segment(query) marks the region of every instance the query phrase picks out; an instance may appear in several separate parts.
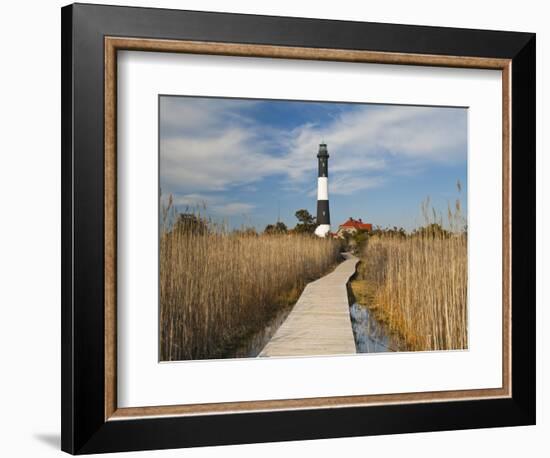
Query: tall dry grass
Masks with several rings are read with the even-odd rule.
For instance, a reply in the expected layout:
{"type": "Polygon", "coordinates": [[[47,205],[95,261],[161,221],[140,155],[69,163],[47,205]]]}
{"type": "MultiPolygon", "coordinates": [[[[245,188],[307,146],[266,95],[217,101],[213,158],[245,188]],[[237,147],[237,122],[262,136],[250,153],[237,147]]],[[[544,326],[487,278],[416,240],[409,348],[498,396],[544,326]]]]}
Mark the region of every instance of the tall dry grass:
{"type": "Polygon", "coordinates": [[[404,238],[386,237],[374,237],[369,240],[359,272],[360,278],[370,286],[371,295],[369,302],[377,317],[387,325],[390,331],[396,334],[404,344],[405,349],[415,351],[461,349],[467,349],[467,242],[465,234],[437,238],[418,236],[404,238]]]}
{"type": "MultiPolygon", "coordinates": [[[[434,350],[466,349],[468,345],[467,324],[467,230],[466,219],[463,215],[460,200],[456,200],[453,206],[448,205],[446,229],[443,225],[443,217],[434,210],[428,197],[421,205],[425,225],[410,234],[399,233],[395,231],[380,231],[377,235],[370,237],[361,254],[361,262],[356,280],[351,284],[354,295],[371,309],[376,317],[383,322],[402,344],[403,349],[415,351],[434,350]]],[[[457,181],[457,191],[461,192],[462,185],[457,181]]]]}
{"type": "Polygon", "coordinates": [[[225,357],[228,350],[245,337],[265,326],[280,308],[288,305],[289,298],[296,299],[307,282],[323,275],[338,261],[339,245],[334,241],[303,235],[276,234],[272,235],[250,235],[240,232],[231,232],[219,226],[207,231],[192,230],[174,227],[161,230],[160,251],[160,346],[161,360],[181,360],[225,357]]]}

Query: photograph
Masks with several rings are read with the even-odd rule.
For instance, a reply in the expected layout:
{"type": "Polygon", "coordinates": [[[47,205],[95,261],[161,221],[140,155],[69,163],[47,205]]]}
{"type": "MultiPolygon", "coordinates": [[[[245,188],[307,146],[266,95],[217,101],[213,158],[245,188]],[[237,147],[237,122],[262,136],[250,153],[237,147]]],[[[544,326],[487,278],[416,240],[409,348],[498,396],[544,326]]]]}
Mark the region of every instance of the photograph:
{"type": "Polygon", "coordinates": [[[161,362],[212,359],[327,356],[389,352],[468,350],[468,107],[424,106],[325,101],[228,98],[162,94],[158,96],[159,196],[159,358],[161,362]]]}

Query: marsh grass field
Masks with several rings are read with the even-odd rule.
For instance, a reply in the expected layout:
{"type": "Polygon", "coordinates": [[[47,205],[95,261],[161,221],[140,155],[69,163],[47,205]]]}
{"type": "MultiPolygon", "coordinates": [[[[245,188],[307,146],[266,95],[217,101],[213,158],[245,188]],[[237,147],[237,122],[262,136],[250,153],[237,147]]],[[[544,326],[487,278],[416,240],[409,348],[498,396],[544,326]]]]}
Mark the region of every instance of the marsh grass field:
{"type": "Polygon", "coordinates": [[[336,265],[340,257],[340,244],[336,241],[303,234],[256,234],[239,231],[230,231],[219,225],[210,224],[208,230],[190,226],[167,225],[161,230],[160,249],[160,360],[165,361],[230,357],[231,350],[252,334],[260,330],[282,309],[292,306],[307,283],[327,273],[336,265]]]}
{"type": "Polygon", "coordinates": [[[250,229],[230,230],[223,224],[203,218],[199,212],[179,214],[167,207],[163,211],[160,240],[160,360],[165,361],[228,358],[235,357],[235,351],[281,316],[281,312],[290,311],[300,296],[306,284],[329,273],[342,259],[341,252],[351,250],[360,258],[356,273],[348,285],[352,300],[367,310],[383,328],[399,351],[461,350],[468,348],[467,297],[467,230],[458,199],[453,210],[449,209],[446,230],[434,211],[432,217],[428,199],[422,206],[426,224],[409,233],[396,228],[356,234],[347,239],[321,238],[294,230],[277,232],[273,226],[262,233],[250,229]]]}
{"type": "MultiPolygon", "coordinates": [[[[460,350],[468,348],[467,296],[468,280],[468,261],[467,219],[463,213],[461,201],[458,197],[452,206],[448,204],[445,228],[442,217],[430,204],[428,197],[420,204],[424,225],[409,233],[397,230],[378,230],[362,245],[359,253],[361,260],[355,278],[349,285],[356,299],[370,310],[377,320],[384,324],[403,351],[460,350]]],[[[462,190],[462,184],[458,180],[456,185],[459,195],[462,190]]]]}
{"type": "Polygon", "coordinates": [[[371,237],[364,248],[356,277],[351,283],[351,288],[357,301],[368,307],[378,321],[382,322],[400,343],[401,350],[413,351],[450,350],[466,349],[468,345],[467,326],[467,238],[465,234],[454,234],[446,236],[437,236],[421,235],[403,238],[390,235],[371,237]]]}

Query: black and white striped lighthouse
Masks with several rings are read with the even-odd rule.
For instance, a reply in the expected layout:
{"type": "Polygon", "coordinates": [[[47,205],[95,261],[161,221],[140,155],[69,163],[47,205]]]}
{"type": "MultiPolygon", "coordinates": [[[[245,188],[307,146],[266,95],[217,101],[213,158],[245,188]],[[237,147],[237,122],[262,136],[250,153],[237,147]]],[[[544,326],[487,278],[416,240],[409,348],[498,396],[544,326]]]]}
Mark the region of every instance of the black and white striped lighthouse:
{"type": "Polygon", "coordinates": [[[324,142],[319,145],[319,151],[317,155],[318,161],[318,182],[317,205],[317,217],[316,221],[318,225],[315,230],[315,234],[320,237],[325,237],[330,231],[330,216],[328,194],[328,162],[329,156],[327,146],[324,142]]]}

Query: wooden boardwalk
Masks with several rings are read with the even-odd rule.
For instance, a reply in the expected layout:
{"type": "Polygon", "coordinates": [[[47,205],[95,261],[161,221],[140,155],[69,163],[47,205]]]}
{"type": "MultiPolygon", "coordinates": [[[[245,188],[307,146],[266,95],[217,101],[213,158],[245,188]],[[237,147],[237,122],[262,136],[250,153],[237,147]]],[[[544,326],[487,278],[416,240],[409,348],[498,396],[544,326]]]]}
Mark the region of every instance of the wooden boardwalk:
{"type": "Polygon", "coordinates": [[[308,284],[287,318],[260,353],[259,357],[286,356],[326,355],[337,354],[355,354],[356,350],[349,309],[349,305],[346,284],[355,271],[358,258],[350,254],[344,253],[345,261],[338,265],[334,271],[323,277],[308,284]]]}

